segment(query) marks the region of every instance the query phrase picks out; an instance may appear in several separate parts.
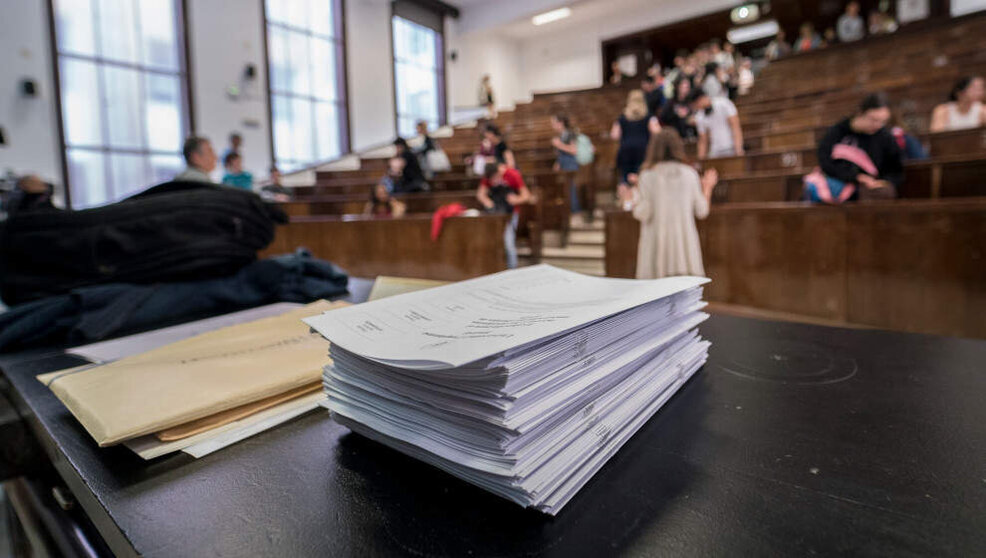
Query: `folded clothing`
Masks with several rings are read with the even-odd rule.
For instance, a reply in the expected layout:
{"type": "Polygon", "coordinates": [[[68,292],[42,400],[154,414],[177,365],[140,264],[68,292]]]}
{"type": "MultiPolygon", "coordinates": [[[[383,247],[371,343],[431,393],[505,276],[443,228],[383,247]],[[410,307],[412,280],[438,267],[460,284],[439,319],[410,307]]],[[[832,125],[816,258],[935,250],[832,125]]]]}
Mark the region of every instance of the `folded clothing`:
{"type": "Polygon", "coordinates": [[[68,293],[14,306],[0,316],[0,351],[11,351],[49,344],[79,345],[121,335],[276,302],[305,302],[337,296],[347,292],[348,277],[345,272],[330,262],[316,259],[303,249],[295,253],[257,261],[226,277],[205,280],[143,285],[119,283],[78,288],[68,293]]]}

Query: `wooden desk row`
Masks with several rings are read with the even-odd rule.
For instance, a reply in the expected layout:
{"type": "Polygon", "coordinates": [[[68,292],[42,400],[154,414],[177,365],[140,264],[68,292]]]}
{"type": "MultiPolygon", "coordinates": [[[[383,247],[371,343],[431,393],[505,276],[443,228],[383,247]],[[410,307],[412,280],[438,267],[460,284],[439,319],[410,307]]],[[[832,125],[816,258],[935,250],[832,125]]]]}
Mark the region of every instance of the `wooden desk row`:
{"type": "MultiPolygon", "coordinates": [[[[706,272],[713,280],[706,288],[707,300],[880,328],[965,337],[986,338],[986,226],[986,197],[956,200],[906,200],[830,207],[793,203],[732,204],[714,207],[707,219],[698,223],[706,272]]],[[[639,224],[630,213],[615,211],[606,215],[606,273],[613,277],[635,277],[639,224]]]]}
{"type": "Polygon", "coordinates": [[[502,235],[507,221],[507,215],[484,215],[477,217],[454,217],[446,220],[437,242],[430,239],[432,220],[431,215],[409,215],[399,219],[378,219],[359,217],[294,217],[289,224],[278,227],[273,243],[262,253],[261,257],[290,252],[301,247],[309,249],[316,257],[332,261],[347,271],[351,276],[370,278],[383,275],[442,280],[459,280],[501,271],[507,267],[502,235]]]}

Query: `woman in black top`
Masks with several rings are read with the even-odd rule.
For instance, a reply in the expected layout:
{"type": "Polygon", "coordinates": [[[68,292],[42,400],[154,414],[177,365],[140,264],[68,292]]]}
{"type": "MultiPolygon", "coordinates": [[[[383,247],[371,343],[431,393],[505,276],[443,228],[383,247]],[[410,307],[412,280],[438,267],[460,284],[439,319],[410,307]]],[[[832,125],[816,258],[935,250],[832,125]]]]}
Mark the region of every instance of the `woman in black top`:
{"type": "Polygon", "coordinates": [[[685,78],[681,78],[674,84],[675,96],[665,104],[659,115],[660,125],[674,128],[684,140],[691,139],[697,137],[697,132],[693,123],[693,119],[687,99],[691,91],[691,82],[685,78]]]}
{"type": "Polygon", "coordinates": [[[509,148],[503,138],[502,134],[494,124],[491,123],[486,125],[483,137],[493,145],[494,157],[497,163],[505,164],[508,168],[516,168],[516,164],[513,152],[509,148]]]}
{"type": "Polygon", "coordinates": [[[644,95],[641,90],[637,89],[629,93],[627,103],[623,113],[613,125],[611,132],[612,139],[620,142],[617,158],[617,166],[619,170],[622,184],[635,184],[637,174],[646,154],[646,150],[651,134],[655,134],[661,130],[657,118],[649,115],[644,95]]]}
{"type": "Polygon", "coordinates": [[[895,197],[897,188],[903,182],[904,174],[901,151],[887,124],[891,116],[888,101],[882,93],[867,95],[854,115],[839,122],[828,130],[819,144],[818,153],[819,165],[825,176],[834,178],[846,184],[854,184],[858,187],[852,198],[895,197]],[[870,168],[869,161],[874,168],[870,168]]]}
{"type": "Polygon", "coordinates": [[[398,137],[394,142],[397,152],[396,156],[404,160],[403,170],[399,181],[395,186],[395,192],[416,192],[425,191],[429,189],[427,182],[416,155],[412,152],[406,142],[403,138],[398,137]]]}

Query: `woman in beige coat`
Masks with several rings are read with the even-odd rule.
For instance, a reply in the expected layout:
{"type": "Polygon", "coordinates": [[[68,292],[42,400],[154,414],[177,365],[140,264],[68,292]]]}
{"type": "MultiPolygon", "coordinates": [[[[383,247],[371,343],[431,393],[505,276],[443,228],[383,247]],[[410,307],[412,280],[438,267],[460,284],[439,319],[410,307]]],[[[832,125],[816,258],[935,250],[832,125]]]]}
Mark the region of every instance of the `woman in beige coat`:
{"type": "Polygon", "coordinates": [[[700,243],[695,221],[708,215],[711,195],[718,178],[715,170],[709,170],[702,177],[691,167],[684,163],[684,145],[678,133],[673,128],[664,128],[660,133],[652,137],[639,178],[639,200],[633,210],[634,217],[641,222],[636,275],[640,280],[680,275],[704,276],[700,243]]]}

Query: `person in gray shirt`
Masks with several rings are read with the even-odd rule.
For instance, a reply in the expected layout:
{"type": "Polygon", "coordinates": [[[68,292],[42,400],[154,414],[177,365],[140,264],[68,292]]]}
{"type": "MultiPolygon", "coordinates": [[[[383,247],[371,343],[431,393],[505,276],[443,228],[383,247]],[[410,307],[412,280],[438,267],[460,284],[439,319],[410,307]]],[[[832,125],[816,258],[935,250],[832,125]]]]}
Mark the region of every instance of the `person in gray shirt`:
{"type": "Polygon", "coordinates": [[[183,156],[187,164],[186,169],[177,175],[174,180],[178,181],[193,182],[214,183],[209,174],[216,168],[218,159],[209,140],[201,137],[193,136],[185,140],[183,147],[183,156]]]}
{"type": "Polygon", "coordinates": [[[857,41],[864,38],[865,30],[865,23],[863,19],[860,15],[860,4],[856,1],[850,1],[846,6],[845,13],[839,17],[836,28],[839,41],[844,43],[857,41]]]}

